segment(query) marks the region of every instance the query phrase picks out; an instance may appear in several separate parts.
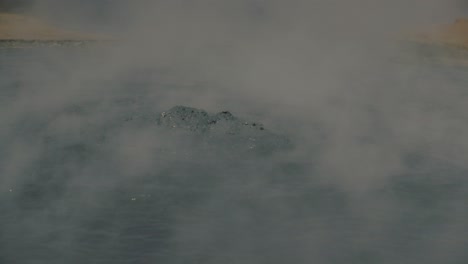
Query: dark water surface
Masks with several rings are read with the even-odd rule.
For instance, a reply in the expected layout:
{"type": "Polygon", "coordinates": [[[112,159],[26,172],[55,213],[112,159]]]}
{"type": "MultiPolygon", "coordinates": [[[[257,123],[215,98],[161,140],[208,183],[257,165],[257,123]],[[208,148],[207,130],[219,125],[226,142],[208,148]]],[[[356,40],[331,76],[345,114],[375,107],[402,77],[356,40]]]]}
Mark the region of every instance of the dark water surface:
{"type": "MultiPolygon", "coordinates": [[[[0,263],[460,263],[468,263],[468,182],[466,164],[450,157],[431,155],[424,151],[409,151],[400,157],[404,169],[389,172],[384,182],[367,191],[354,192],[327,180],[320,168],[321,147],[309,152],[307,162],[294,159],[294,151],[290,149],[272,153],[257,153],[248,150],[256,146],[230,140],[232,135],[204,141],[196,133],[158,127],[156,121],[161,112],[168,109],[168,97],[172,92],[187,89],[181,83],[157,80],[163,71],[136,71],[113,75],[101,69],[110,66],[97,59],[84,59],[80,51],[59,50],[52,53],[30,49],[2,49],[0,57],[0,263]],[[231,144],[242,144],[234,149],[231,144]]],[[[416,65],[400,65],[402,73],[404,67],[411,68],[405,78],[396,80],[389,78],[383,82],[398,89],[403,85],[423,88],[425,83],[439,83],[448,92],[466,87],[468,76],[465,69],[416,65]]],[[[429,112],[442,106],[433,98],[442,94],[427,94],[415,103],[426,100],[429,112]]],[[[413,91],[402,90],[402,100],[414,100],[413,91]]],[[[292,133],[290,139],[298,148],[302,145],[292,133]]]]}

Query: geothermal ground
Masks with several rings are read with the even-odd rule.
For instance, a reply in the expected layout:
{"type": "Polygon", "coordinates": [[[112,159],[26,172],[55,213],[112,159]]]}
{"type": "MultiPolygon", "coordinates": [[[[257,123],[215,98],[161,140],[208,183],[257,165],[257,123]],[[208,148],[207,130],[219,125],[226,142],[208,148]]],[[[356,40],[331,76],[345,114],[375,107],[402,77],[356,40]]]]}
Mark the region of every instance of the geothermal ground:
{"type": "Polygon", "coordinates": [[[97,35],[61,29],[39,19],[23,15],[7,13],[0,13],[0,47],[8,47],[17,48],[33,46],[54,46],[58,45],[63,46],[81,46],[88,42],[93,42],[105,39],[101,36],[97,35]]]}

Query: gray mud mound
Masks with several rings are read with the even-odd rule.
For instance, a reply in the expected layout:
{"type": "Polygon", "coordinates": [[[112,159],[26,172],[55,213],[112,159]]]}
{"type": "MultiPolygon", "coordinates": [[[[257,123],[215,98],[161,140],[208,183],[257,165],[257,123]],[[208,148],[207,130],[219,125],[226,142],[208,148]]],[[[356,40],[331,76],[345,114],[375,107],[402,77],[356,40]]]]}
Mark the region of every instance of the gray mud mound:
{"type": "Polygon", "coordinates": [[[276,151],[287,150],[292,148],[292,144],[289,139],[285,136],[274,133],[268,130],[260,123],[246,121],[235,116],[228,111],[224,111],[214,114],[210,114],[203,110],[184,106],[176,106],[162,113],[157,119],[157,125],[166,128],[190,133],[195,137],[199,137],[200,140],[209,145],[216,144],[230,150],[246,151],[259,154],[270,154],[276,151]]]}

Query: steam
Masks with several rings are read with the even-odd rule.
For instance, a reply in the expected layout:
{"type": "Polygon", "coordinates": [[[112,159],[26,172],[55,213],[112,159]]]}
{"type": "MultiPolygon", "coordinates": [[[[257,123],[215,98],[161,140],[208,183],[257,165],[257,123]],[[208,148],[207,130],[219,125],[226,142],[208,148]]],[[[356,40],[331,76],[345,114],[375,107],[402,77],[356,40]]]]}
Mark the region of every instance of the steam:
{"type": "Polygon", "coordinates": [[[115,36],[115,42],[85,50],[43,50],[17,58],[21,65],[10,69],[0,81],[6,99],[0,99],[0,174],[0,196],[13,203],[1,205],[18,221],[8,224],[0,241],[3,245],[8,238],[26,237],[30,241],[14,241],[0,250],[0,259],[14,260],[17,248],[27,248],[37,260],[43,252],[55,255],[50,261],[67,260],[79,254],[79,260],[90,261],[84,251],[99,252],[102,257],[142,261],[224,263],[347,263],[351,262],[410,263],[457,263],[466,257],[466,205],[466,166],[468,159],[466,112],[463,69],[397,63],[405,43],[400,41],[404,34],[427,25],[448,23],[465,12],[457,1],[377,1],[363,0],[341,1],[246,1],[141,1],[40,1],[31,6],[31,12],[75,29],[91,30],[115,36]],[[246,164],[217,152],[199,153],[193,140],[159,130],[151,125],[156,115],[175,105],[186,105],[214,112],[228,110],[246,119],[260,122],[270,129],[288,135],[297,147],[293,150],[246,164]],[[61,189],[43,188],[51,202],[14,200],[36,179],[61,189]],[[140,239],[130,238],[124,242],[108,234],[131,232],[122,228],[124,219],[136,219],[131,228],[148,228],[140,239]],[[101,236],[86,235],[85,225],[93,219],[103,219],[101,236]],[[137,218],[123,211],[141,200],[138,213],[147,217],[137,218]],[[89,249],[85,246],[93,237],[100,249],[89,249]],[[27,211],[28,204],[39,204],[37,210],[27,211]],[[34,243],[44,243],[48,247],[37,249],[34,243]],[[145,208],[145,202],[152,202],[155,207],[145,208]]]}

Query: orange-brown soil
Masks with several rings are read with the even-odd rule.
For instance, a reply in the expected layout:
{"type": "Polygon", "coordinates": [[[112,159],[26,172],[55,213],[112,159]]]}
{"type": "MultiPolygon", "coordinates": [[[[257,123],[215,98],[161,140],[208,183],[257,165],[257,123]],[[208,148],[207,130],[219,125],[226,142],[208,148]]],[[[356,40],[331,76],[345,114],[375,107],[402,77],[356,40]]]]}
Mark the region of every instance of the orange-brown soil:
{"type": "Polygon", "coordinates": [[[29,41],[29,40],[42,41],[81,40],[79,41],[90,40],[95,40],[102,39],[102,37],[96,35],[64,30],[50,25],[45,22],[35,18],[17,14],[4,13],[0,13],[0,40],[18,40],[29,41]]]}
{"type": "Polygon", "coordinates": [[[447,25],[441,26],[430,31],[425,33],[419,34],[414,38],[414,40],[421,43],[439,45],[457,48],[468,49],[468,19],[457,19],[454,23],[447,25]]]}

